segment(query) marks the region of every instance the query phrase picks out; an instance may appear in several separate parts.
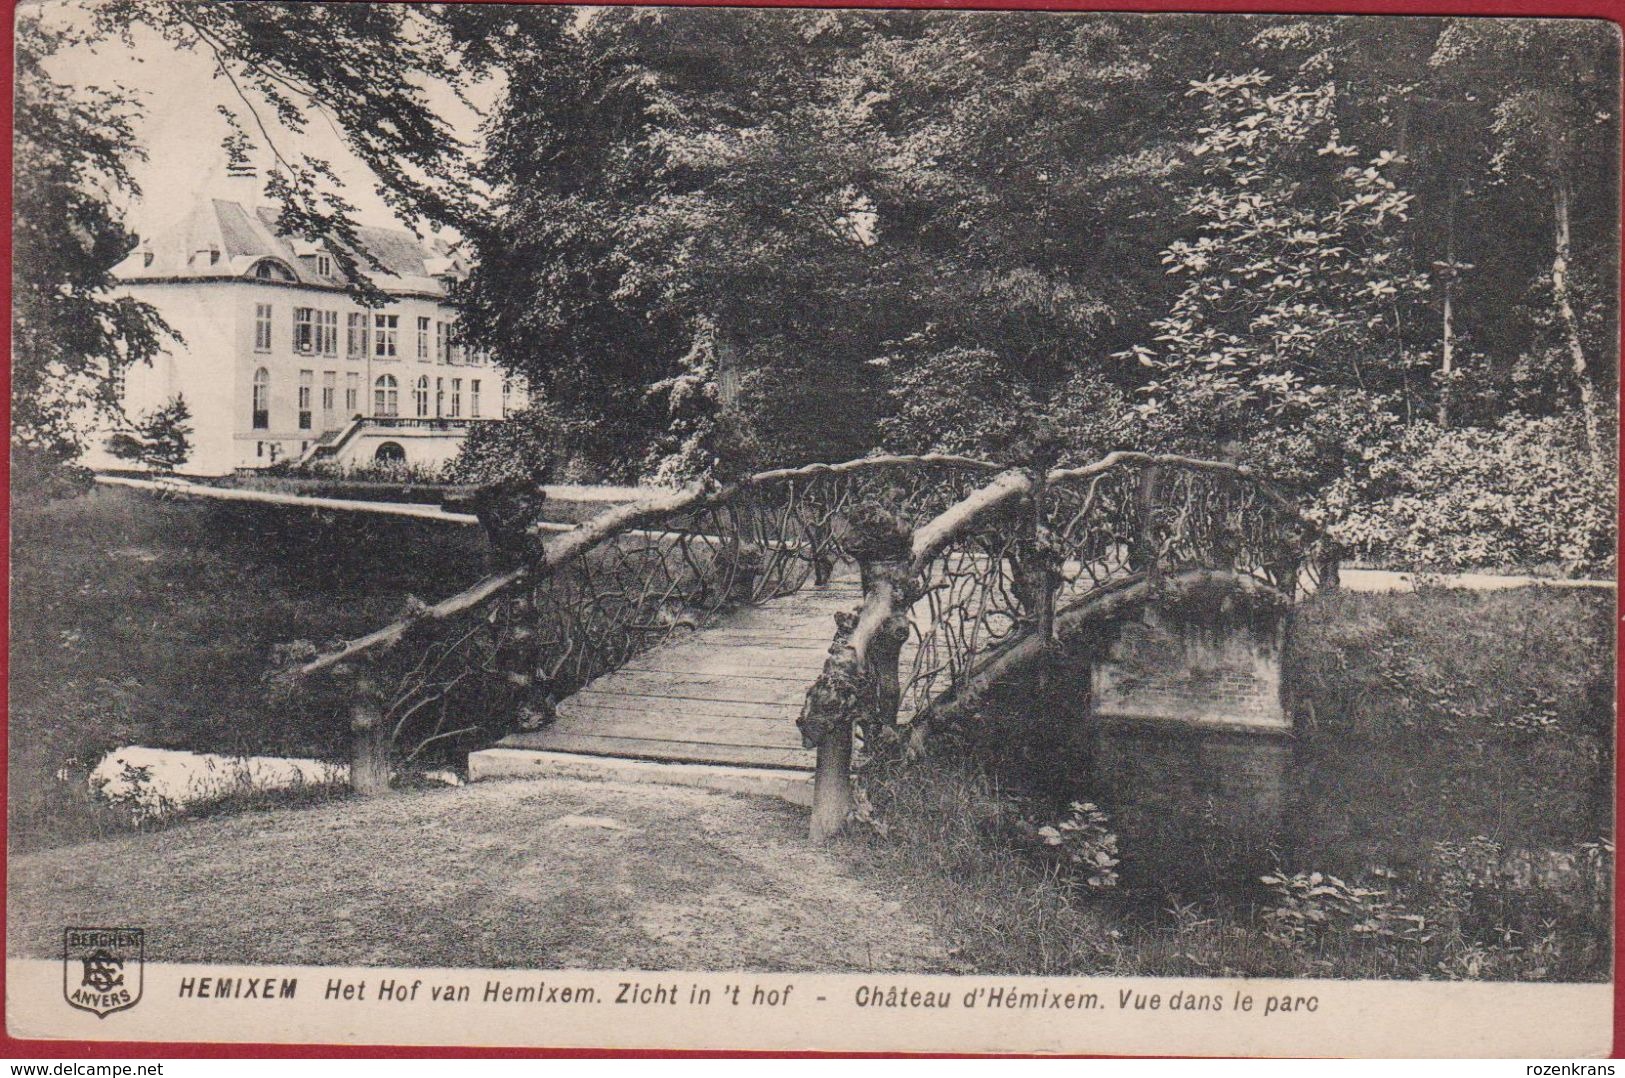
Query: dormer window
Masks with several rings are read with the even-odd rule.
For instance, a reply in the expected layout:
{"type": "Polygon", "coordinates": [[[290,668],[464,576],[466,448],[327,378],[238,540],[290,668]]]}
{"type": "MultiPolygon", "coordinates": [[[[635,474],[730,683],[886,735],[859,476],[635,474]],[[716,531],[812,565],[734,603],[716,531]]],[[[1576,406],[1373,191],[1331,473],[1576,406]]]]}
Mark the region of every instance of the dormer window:
{"type": "Polygon", "coordinates": [[[142,252],[142,262],[143,268],[148,268],[153,264],[155,256],[153,252],[149,251],[142,252]]]}
{"type": "Polygon", "coordinates": [[[321,254],[316,256],[316,271],[319,276],[330,277],[333,275],[333,265],[331,256],[326,254],[321,254]]]}
{"type": "MultiPolygon", "coordinates": [[[[293,273],[284,265],[271,259],[265,259],[256,264],[254,271],[255,279],[290,282],[295,280],[293,273]]],[[[218,260],[218,252],[212,252],[214,259],[218,260]]]]}

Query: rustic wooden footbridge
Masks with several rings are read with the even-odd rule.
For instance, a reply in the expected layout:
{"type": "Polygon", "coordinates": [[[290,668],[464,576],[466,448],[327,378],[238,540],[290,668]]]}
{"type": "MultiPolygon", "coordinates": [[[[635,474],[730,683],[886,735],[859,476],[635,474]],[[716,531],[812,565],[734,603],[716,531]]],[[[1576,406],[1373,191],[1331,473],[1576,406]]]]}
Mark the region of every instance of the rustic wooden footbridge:
{"type": "Polygon", "coordinates": [[[1081,467],[1060,467],[1040,456],[1018,468],[950,455],[882,456],[712,480],[616,507],[567,530],[544,521],[542,494],[527,483],[485,489],[470,504],[492,540],[493,571],[473,586],[341,646],[290,651],[276,683],[309,705],[347,712],[353,736],[352,784],[364,793],[387,789],[392,769],[449,739],[500,734],[503,748],[759,768],[815,770],[813,837],[836,832],[849,816],[855,741],[862,757],[922,752],[933,729],[970,718],[991,690],[1060,657],[1091,666],[1094,711],[1127,720],[1172,721],[1231,731],[1275,733],[1291,727],[1282,708],[1279,666],[1288,611],[1306,593],[1336,584],[1338,548],[1287,498],[1245,467],[1217,461],[1121,452],[1081,467]]]}

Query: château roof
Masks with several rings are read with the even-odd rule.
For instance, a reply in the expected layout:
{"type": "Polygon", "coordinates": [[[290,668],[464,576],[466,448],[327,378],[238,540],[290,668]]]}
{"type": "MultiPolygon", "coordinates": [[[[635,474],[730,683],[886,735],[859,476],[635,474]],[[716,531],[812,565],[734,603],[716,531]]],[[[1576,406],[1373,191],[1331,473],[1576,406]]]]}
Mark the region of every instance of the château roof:
{"type": "MultiPolygon", "coordinates": [[[[127,282],[250,279],[337,289],[346,285],[335,259],[331,274],[319,274],[318,256],[327,253],[322,244],[279,235],[276,230],[277,210],[266,205],[250,210],[238,201],[205,197],[183,220],[144,239],[134,252],[114,269],[114,275],[127,282]]],[[[361,244],[389,272],[381,274],[362,261],[362,268],[374,285],[387,293],[446,296],[446,279],[463,277],[466,268],[453,247],[438,239],[423,240],[406,230],[359,226],[356,231],[361,244]]]]}

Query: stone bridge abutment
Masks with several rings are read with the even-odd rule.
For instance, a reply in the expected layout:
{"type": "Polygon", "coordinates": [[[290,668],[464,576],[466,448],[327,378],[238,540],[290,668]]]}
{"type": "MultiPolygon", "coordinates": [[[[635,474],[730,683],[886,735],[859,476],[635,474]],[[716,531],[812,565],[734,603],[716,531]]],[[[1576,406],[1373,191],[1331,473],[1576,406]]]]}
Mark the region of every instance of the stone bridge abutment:
{"type": "Polygon", "coordinates": [[[1194,820],[1223,832],[1241,847],[1260,849],[1275,839],[1282,821],[1293,746],[1293,724],[1283,692],[1283,661],[1291,628],[1291,606],[1280,599],[1263,603],[1214,591],[1200,598],[1169,605],[1151,603],[1105,630],[1105,650],[1089,662],[1086,751],[1090,787],[1111,807],[1128,843],[1148,844],[1177,859],[1181,830],[1194,820]]]}

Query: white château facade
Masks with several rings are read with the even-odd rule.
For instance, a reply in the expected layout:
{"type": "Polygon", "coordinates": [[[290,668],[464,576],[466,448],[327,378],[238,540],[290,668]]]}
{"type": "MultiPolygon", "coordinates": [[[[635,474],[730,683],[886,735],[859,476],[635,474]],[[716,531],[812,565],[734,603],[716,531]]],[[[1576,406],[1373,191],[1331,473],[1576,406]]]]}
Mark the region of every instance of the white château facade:
{"type": "Polygon", "coordinates": [[[206,197],[178,226],[148,238],[114,271],[129,295],[152,304],[182,337],[151,364],[130,368],[122,391],[126,412],[133,417],[183,395],[192,415],[192,454],[181,472],[216,476],[290,460],[326,460],[345,465],[391,460],[434,466],[454,456],[470,426],[502,418],[523,405],[523,390],[487,359],[458,343],[447,290],[467,272],[455,252],[439,241],[424,242],[404,230],[359,228],[359,239],[390,273],[370,272],[370,280],[392,300],[383,308],[365,308],[345,291],[342,272],[325,247],[276,235],[276,210],[206,197]]]}

